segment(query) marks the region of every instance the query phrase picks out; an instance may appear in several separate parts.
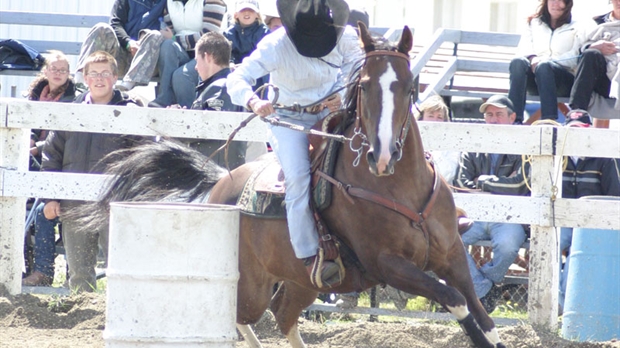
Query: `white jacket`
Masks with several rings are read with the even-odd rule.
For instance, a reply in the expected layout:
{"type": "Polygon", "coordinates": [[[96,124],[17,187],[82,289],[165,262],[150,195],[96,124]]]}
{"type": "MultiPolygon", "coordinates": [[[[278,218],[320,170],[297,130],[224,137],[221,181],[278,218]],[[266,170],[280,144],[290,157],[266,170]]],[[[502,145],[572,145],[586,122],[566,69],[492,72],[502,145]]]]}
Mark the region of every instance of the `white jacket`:
{"type": "Polygon", "coordinates": [[[553,60],[573,73],[575,73],[578,61],[579,50],[584,40],[584,34],[575,21],[565,24],[558,28],[552,31],[550,27],[539,18],[533,18],[527,27],[526,31],[521,37],[517,55],[526,57],[534,55],[544,60],[553,60]]]}

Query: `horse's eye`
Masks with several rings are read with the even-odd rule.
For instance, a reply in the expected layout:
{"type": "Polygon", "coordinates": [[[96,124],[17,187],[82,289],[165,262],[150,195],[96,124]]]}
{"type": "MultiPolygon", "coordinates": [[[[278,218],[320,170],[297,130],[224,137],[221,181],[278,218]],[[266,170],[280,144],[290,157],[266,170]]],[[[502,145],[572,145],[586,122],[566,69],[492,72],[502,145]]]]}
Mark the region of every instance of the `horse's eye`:
{"type": "Polygon", "coordinates": [[[359,88],[363,91],[367,91],[366,90],[365,84],[361,83],[363,84],[359,84],[359,88]]]}

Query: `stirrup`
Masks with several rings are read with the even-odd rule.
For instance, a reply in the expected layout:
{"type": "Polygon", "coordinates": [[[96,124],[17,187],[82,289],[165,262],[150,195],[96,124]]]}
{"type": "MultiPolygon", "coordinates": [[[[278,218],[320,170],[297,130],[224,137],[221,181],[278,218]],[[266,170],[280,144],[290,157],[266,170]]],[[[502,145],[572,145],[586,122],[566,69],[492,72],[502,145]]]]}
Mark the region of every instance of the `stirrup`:
{"type": "Polygon", "coordinates": [[[314,257],[307,258],[304,263],[310,276],[310,280],[313,285],[318,288],[332,288],[341,285],[345,275],[345,269],[340,257],[339,255],[336,260],[325,260],[325,255],[323,248],[318,248],[317,253],[314,257]],[[312,262],[311,258],[315,260],[312,262]]]}

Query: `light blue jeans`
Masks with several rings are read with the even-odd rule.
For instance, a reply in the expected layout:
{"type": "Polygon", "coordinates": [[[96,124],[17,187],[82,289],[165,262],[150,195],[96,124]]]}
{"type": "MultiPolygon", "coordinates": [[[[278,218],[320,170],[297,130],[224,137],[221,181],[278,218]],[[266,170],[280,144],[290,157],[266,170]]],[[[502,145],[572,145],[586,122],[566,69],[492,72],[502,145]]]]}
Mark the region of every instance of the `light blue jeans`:
{"type": "MultiPolygon", "coordinates": [[[[290,238],[296,257],[300,259],[315,255],[318,247],[318,236],[316,230],[315,221],[310,206],[310,187],[311,183],[309,149],[309,142],[306,134],[283,127],[271,126],[270,143],[282,167],[285,178],[286,195],[285,200],[289,233],[290,238]]],[[[281,120],[306,127],[311,127],[317,122],[328,114],[330,110],[326,109],[318,114],[300,113],[278,110],[277,115],[281,120]]]]}
{"type": "Polygon", "coordinates": [[[573,228],[562,227],[560,232],[559,249],[560,264],[559,283],[559,293],[558,300],[559,304],[563,309],[565,299],[570,259],[570,248],[572,244],[573,228]],[[563,267],[561,262],[562,252],[567,251],[569,252],[563,267]]]}
{"type": "Polygon", "coordinates": [[[473,281],[475,292],[479,298],[483,297],[492,287],[494,283],[500,283],[503,279],[510,266],[514,261],[522,244],[526,240],[526,235],[523,227],[519,224],[514,224],[476,221],[470,230],[462,235],[463,243],[467,246],[482,240],[490,240],[492,245],[493,257],[491,261],[478,268],[475,261],[469,253],[467,255],[469,270],[473,281]]]}
{"type": "Polygon", "coordinates": [[[195,58],[191,60],[174,71],[172,77],[172,87],[176,99],[176,103],[189,109],[193,103],[197,96],[196,93],[196,86],[198,85],[200,78],[197,71],[195,70],[196,62],[195,58]]]}
{"type": "MultiPolygon", "coordinates": [[[[191,60],[188,54],[179,44],[169,38],[161,44],[159,53],[158,66],[160,81],[158,87],[156,99],[153,101],[165,107],[177,103],[172,84],[172,78],[175,70],[191,60]]],[[[192,102],[195,96],[195,92],[193,90],[191,94],[192,102]]]]}

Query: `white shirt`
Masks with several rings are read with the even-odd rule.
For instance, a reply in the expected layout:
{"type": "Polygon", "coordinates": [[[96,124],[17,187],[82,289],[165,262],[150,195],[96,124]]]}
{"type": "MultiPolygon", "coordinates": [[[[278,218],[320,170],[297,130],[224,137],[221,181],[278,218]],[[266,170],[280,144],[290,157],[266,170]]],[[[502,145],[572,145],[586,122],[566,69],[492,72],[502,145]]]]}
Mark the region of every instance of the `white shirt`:
{"type": "MultiPolygon", "coordinates": [[[[347,26],[344,31],[335,48],[327,55],[321,58],[310,58],[300,55],[286,33],[285,28],[281,28],[266,36],[259,42],[256,49],[250,56],[245,58],[240,66],[233,71],[227,78],[227,89],[233,103],[239,105],[246,106],[253,94],[251,86],[255,84],[257,78],[270,74],[270,82],[279,88],[279,98],[277,102],[288,107],[294,103],[304,106],[315,102],[333,93],[334,90],[346,84],[350,73],[356,64],[362,62],[364,55],[356,33],[351,26],[347,26]]],[[[273,91],[269,89],[269,99],[273,99],[273,91]]],[[[343,90],[340,95],[345,95],[343,90]]]]}

